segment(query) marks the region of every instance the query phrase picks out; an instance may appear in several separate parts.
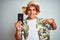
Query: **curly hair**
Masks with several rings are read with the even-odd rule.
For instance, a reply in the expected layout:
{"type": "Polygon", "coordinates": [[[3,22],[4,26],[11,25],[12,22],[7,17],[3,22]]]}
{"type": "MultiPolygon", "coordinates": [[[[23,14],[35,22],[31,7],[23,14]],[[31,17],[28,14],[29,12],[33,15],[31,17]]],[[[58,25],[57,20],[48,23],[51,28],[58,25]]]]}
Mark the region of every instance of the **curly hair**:
{"type": "Polygon", "coordinates": [[[34,6],[36,10],[37,14],[36,15],[40,12],[39,8],[40,9],[39,5],[34,4],[30,4],[32,5],[27,6],[25,12],[24,12],[27,16],[29,8],[32,6],[34,6]]]}

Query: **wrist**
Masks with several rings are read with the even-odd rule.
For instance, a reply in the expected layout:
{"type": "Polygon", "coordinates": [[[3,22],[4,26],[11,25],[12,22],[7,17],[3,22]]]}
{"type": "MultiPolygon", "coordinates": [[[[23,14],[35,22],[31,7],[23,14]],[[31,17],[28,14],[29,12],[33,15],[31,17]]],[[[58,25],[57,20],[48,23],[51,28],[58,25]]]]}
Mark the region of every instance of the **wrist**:
{"type": "Polygon", "coordinates": [[[19,31],[21,30],[17,30],[15,31],[19,31]]]}
{"type": "Polygon", "coordinates": [[[16,31],[20,31],[20,28],[17,28],[16,31]]]}

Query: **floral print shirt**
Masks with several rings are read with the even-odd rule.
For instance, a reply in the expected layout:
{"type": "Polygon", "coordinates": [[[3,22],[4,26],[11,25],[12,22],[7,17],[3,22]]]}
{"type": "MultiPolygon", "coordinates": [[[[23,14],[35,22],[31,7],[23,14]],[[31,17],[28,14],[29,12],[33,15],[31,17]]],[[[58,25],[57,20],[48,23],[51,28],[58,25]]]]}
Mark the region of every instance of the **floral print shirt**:
{"type": "MultiPolygon", "coordinates": [[[[38,31],[37,31],[39,36],[39,40],[50,40],[50,30],[52,30],[52,28],[50,24],[44,24],[42,21],[43,18],[38,18],[36,17],[37,20],[35,21],[37,21],[36,26],[36,27],[38,31]]],[[[23,35],[25,39],[26,40],[28,36],[29,32],[28,34],[29,29],[29,25],[27,25],[27,20],[26,18],[23,22],[23,25],[21,29],[22,29],[21,35],[23,35]]]]}

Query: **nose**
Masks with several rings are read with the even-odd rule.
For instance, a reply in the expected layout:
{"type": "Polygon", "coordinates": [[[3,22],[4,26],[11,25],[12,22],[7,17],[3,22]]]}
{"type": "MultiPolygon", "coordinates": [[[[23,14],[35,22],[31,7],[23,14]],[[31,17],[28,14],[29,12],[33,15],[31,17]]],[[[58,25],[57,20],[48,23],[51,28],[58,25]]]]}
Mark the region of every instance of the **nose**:
{"type": "Polygon", "coordinates": [[[32,9],[30,13],[33,14],[33,10],[32,9]]]}

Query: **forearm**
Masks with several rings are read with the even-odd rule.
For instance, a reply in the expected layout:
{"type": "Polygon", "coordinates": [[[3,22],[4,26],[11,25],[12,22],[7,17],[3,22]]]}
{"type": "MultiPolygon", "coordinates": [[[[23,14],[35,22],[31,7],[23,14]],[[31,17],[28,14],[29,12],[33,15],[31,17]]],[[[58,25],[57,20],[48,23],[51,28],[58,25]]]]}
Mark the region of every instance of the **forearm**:
{"type": "Polygon", "coordinates": [[[51,25],[54,31],[57,27],[57,26],[55,22],[54,21],[51,25]]]}
{"type": "Polygon", "coordinates": [[[16,31],[16,35],[15,33],[16,37],[16,39],[19,40],[21,39],[21,35],[19,31],[16,31]]]}
{"type": "Polygon", "coordinates": [[[43,20],[43,23],[48,24],[50,24],[52,27],[54,31],[57,27],[54,19],[50,18],[50,19],[43,20]]]}

